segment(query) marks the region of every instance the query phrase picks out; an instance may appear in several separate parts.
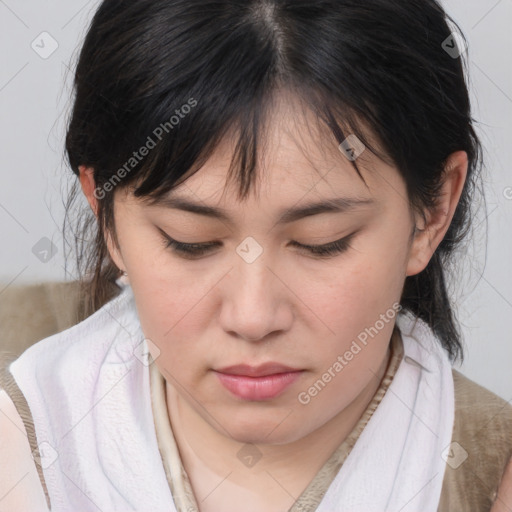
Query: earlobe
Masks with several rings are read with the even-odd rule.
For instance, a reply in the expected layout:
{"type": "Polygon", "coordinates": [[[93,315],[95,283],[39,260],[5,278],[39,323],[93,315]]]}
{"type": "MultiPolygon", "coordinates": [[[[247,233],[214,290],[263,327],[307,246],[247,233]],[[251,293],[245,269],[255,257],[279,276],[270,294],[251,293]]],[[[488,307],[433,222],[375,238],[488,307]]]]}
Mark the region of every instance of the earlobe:
{"type": "Polygon", "coordinates": [[[416,221],[422,225],[417,224],[417,228],[411,245],[408,262],[406,276],[411,276],[419,273],[427,266],[435,251],[443,239],[450,226],[463,189],[467,174],[468,161],[466,151],[457,151],[449,156],[446,162],[443,177],[443,184],[438,197],[438,202],[435,208],[425,213],[426,220],[420,220],[418,215],[416,221]]]}
{"type": "Polygon", "coordinates": [[[426,228],[421,228],[416,224],[412,242],[409,253],[409,258],[406,271],[406,277],[418,274],[427,266],[434,251],[430,251],[430,241],[429,234],[426,230],[426,228]]]}
{"type": "Polygon", "coordinates": [[[88,201],[90,206],[94,213],[97,218],[98,215],[98,201],[94,194],[95,188],[94,169],[83,166],[79,166],[80,179],[82,190],[88,201]]]}

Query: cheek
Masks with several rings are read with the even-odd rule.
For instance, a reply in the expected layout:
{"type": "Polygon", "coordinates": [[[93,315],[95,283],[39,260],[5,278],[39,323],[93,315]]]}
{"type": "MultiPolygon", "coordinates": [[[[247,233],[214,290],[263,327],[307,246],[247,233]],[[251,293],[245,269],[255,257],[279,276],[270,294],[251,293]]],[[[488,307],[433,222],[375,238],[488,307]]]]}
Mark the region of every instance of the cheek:
{"type": "MultiPolygon", "coordinates": [[[[196,333],[201,330],[200,313],[201,309],[197,303],[199,299],[193,300],[195,296],[189,285],[181,287],[175,282],[168,281],[167,288],[164,281],[156,285],[133,286],[137,309],[144,334],[157,344],[160,350],[165,351],[171,348],[178,349],[181,340],[190,340],[195,338],[196,333]]],[[[183,342],[184,348],[192,344],[183,342]]],[[[177,352],[182,351],[181,347],[177,352]]]]}
{"type": "Polygon", "coordinates": [[[357,251],[352,258],[341,258],[338,263],[322,273],[308,274],[308,280],[301,284],[306,291],[307,304],[321,321],[314,324],[318,325],[317,348],[315,357],[317,362],[316,368],[321,374],[334,365],[338,357],[348,355],[341,371],[337,372],[333,370],[336,376],[323,392],[321,401],[327,400],[342,401],[351,397],[369,381],[377,370],[386,351],[396,318],[404,280],[405,268],[404,264],[406,248],[387,232],[381,235],[372,237],[354,247],[357,251]]]}
{"type": "Polygon", "coordinates": [[[158,341],[164,344],[171,340],[186,322],[188,328],[197,324],[189,322],[189,316],[195,316],[197,321],[197,312],[200,308],[200,302],[207,292],[210,286],[207,279],[198,279],[198,274],[203,275],[204,271],[193,271],[198,267],[178,260],[172,253],[170,249],[166,249],[160,235],[144,224],[139,228],[134,228],[124,240],[124,258],[129,269],[129,280],[133,291],[142,328],[147,338],[153,337],[158,341]]]}
{"type": "Polygon", "coordinates": [[[216,316],[208,299],[208,292],[218,279],[200,280],[191,275],[169,258],[167,262],[162,264],[158,273],[151,269],[140,271],[139,275],[130,278],[141,326],[145,336],[157,346],[159,351],[160,365],[177,378],[181,375],[191,374],[190,369],[200,361],[206,363],[213,347],[205,346],[213,340],[204,340],[204,333],[208,330],[209,322],[216,316]],[[197,340],[201,340],[200,356],[198,356],[197,340]]]}
{"type": "Polygon", "coordinates": [[[314,302],[313,309],[321,319],[324,326],[315,338],[315,347],[305,347],[312,355],[311,360],[316,374],[301,389],[311,400],[307,406],[308,417],[321,422],[329,420],[334,414],[348,406],[374,379],[380,368],[390,340],[396,318],[401,286],[396,281],[401,272],[377,258],[368,257],[350,268],[347,272],[340,271],[339,279],[330,281],[329,285],[318,288],[308,295],[314,302]]]}
{"type": "Polygon", "coordinates": [[[339,262],[317,272],[306,272],[301,284],[302,298],[324,325],[325,332],[331,335],[347,337],[355,335],[362,329],[372,324],[396,302],[399,301],[404,280],[404,249],[383,240],[374,240],[360,245],[350,258],[340,258],[339,262]]]}

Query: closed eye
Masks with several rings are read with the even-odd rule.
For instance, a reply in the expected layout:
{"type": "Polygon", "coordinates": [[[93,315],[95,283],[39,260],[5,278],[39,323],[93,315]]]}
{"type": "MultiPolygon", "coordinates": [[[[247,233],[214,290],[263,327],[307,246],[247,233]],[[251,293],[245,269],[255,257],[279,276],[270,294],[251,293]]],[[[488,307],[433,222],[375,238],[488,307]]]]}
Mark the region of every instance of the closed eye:
{"type": "MultiPolygon", "coordinates": [[[[191,244],[178,241],[172,238],[159,229],[163,236],[163,241],[165,249],[170,249],[181,257],[188,259],[196,259],[210,252],[217,247],[221,246],[222,242],[195,243],[191,244]]],[[[323,245],[309,245],[303,244],[293,241],[290,244],[295,247],[301,252],[318,257],[330,257],[347,251],[350,247],[350,242],[357,232],[354,232],[346,237],[323,245]]]]}
{"type": "Polygon", "coordinates": [[[321,245],[307,245],[292,241],[291,245],[298,247],[300,251],[307,251],[313,255],[322,257],[329,256],[333,256],[337,254],[341,254],[350,248],[350,241],[356,233],[354,233],[348,236],[330,243],[321,245]]]}

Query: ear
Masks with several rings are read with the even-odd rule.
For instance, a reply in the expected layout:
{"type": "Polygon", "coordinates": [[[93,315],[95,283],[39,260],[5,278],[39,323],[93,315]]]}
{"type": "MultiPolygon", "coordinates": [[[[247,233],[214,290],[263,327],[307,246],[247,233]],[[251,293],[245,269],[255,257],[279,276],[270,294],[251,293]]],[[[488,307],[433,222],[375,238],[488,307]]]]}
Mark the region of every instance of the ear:
{"type": "MultiPolygon", "coordinates": [[[[88,201],[97,219],[98,219],[98,197],[95,192],[96,190],[96,186],[94,176],[94,169],[86,166],[79,166],[80,180],[82,190],[88,201]]],[[[122,257],[111,236],[110,233],[105,233],[105,240],[109,254],[112,260],[119,269],[123,269],[125,268],[122,257]]],[[[102,199],[100,194],[99,198],[102,199]]]]}
{"type": "Polygon", "coordinates": [[[468,163],[467,153],[463,151],[458,151],[451,154],[446,162],[443,178],[443,183],[435,210],[425,211],[426,220],[418,214],[415,215],[416,231],[410,250],[406,276],[410,276],[420,273],[428,264],[438,246],[443,239],[450,226],[466,180],[468,163]]]}
{"type": "Polygon", "coordinates": [[[82,190],[88,201],[96,217],[97,217],[98,213],[98,200],[94,194],[95,188],[94,169],[89,167],[79,166],[79,174],[82,190]]]}

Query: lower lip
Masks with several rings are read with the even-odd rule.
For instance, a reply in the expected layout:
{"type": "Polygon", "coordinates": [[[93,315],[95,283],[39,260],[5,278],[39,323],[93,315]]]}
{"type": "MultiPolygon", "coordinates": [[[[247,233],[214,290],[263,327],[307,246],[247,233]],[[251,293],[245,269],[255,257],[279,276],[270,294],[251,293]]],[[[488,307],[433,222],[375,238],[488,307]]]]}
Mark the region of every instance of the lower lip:
{"type": "Polygon", "coordinates": [[[269,375],[261,377],[252,377],[226,374],[218,372],[216,373],[221,383],[232,393],[242,399],[255,401],[275,398],[300,377],[302,371],[291,372],[269,375]]]}

